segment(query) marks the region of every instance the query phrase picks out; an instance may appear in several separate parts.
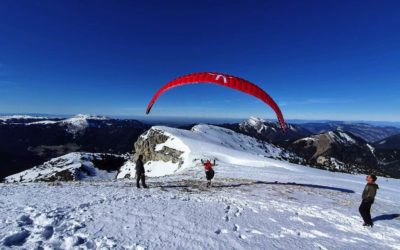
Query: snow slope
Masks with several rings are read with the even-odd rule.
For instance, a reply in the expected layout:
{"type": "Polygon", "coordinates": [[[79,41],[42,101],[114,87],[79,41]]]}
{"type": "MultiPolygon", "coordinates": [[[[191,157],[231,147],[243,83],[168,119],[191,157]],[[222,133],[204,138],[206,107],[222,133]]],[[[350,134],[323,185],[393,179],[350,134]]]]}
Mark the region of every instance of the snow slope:
{"type": "Polygon", "coordinates": [[[181,174],[148,179],[149,190],[136,189],[131,181],[126,180],[95,182],[70,182],[57,185],[42,183],[12,184],[0,184],[0,217],[0,247],[10,247],[32,249],[42,247],[46,249],[62,248],[99,249],[316,249],[367,249],[371,247],[375,249],[400,249],[400,220],[396,216],[399,212],[400,203],[398,197],[399,180],[379,178],[380,189],[372,211],[375,222],[374,228],[363,228],[357,211],[364,182],[364,176],[329,172],[267,159],[264,167],[252,167],[252,160],[248,160],[248,166],[229,164],[217,166],[213,188],[205,188],[202,169],[196,168],[188,169],[181,174]]]}
{"type": "MultiPolygon", "coordinates": [[[[190,168],[201,165],[201,159],[215,159],[218,164],[233,164],[247,166],[250,162],[251,165],[260,167],[265,166],[265,159],[269,158],[284,159],[295,158],[295,156],[280,148],[271,144],[260,141],[252,137],[238,133],[228,129],[216,126],[200,124],[195,126],[190,130],[179,129],[162,126],[154,126],[138,139],[146,140],[152,131],[156,131],[160,134],[167,136],[168,140],[155,146],[155,151],[161,151],[165,148],[176,150],[182,152],[180,159],[183,164],[175,164],[171,162],[149,160],[145,165],[148,176],[155,177],[178,173],[190,168]]],[[[128,172],[127,168],[134,172],[133,163],[127,163],[126,169],[122,168],[119,177],[123,177],[128,172]]],[[[141,149],[136,148],[136,153],[141,149]]],[[[136,175],[132,171],[131,176],[136,175]]]]}

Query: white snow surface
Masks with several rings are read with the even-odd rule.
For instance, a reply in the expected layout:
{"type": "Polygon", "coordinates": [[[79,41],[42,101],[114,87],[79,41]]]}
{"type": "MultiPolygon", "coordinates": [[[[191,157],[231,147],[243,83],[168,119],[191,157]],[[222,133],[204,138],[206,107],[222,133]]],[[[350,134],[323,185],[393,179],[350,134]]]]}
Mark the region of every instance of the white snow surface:
{"type": "Polygon", "coordinates": [[[364,176],[329,172],[267,159],[264,167],[252,167],[253,160],[249,158],[246,167],[244,158],[241,165],[225,164],[215,167],[216,175],[211,188],[206,188],[203,170],[199,168],[191,168],[179,174],[147,179],[150,189],[136,189],[130,180],[71,182],[56,185],[49,183],[0,184],[0,244],[0,248],[49,249],[231,249],[370,249],[400,249],[400,220],[393,214],[398,214],[400,203],[398,196],[399,180],[382,178],[377,179],[380,187],[372,212],[375,222],[374,228],[364,228],[357,210],[364,185],[364,176]]]}

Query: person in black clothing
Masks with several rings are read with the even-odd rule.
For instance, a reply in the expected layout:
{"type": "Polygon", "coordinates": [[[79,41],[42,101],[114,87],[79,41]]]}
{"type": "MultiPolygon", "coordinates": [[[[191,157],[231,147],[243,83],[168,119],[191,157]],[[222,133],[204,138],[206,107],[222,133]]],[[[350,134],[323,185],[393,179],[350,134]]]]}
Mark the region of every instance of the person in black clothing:
{"type": "Polygon", "coordinates": [[[364,226],[374,227],[373,226],[373,222],[371,218],[371,215],[370,210],[377,192],[378,186],[375,182],[377,178],[375,175],[368,175],[366,179],[367,183],[362,194],[362,202],[359,208],[359,211],[364,221],[363,227],[364,226]]]}
{"type": "Polygon", "coordinates": [[[136,180],[137,188],[141,188],[140,187],[139,183],[141,179],[142,186],[145,188],[149,188],[148,187],[145,183],[145,171],[143,161],[143,155],[139,155],[138,160],[136,162],[136,180]]]}

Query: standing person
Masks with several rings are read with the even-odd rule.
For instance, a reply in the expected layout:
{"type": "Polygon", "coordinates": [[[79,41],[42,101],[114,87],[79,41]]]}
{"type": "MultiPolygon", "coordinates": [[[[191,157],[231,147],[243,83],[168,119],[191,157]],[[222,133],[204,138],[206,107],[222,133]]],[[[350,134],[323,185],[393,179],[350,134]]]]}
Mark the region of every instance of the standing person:
{"type": "Polygon", "coordinates": [[[366,178],[367,183],[362,194],[362,202],[359,208],[359,211],[364,221],[363,227],[364,226],[368,226],[373,227],[373,222],[372,222],[370,210],[377,192],[378,186],[375,182],[376,182],[377,178],[375,175],[368,175],[366,178]]]}
{"type": "Polygon", "coordinates": [[[144,188],[148,188],[148,187],[145,183],[145,171],[143,161],[143,155],[139,155],[138,160],[136,162],[136,180],[137,188],[140,188],[139,181],[141,180],[142,185],[144,188]]]}
{"type": "Polygon", "coordinates": [[[215,166],[215,159],[213,164],[211,164],[211,161],[207,159],[205,162],[202,159],[201,161],[204,166],[205,170],[206,177],[207,181],[207,187],[210,187],[211,185],[211,181],[213,178],[215,173],[212,167],[215,166]]]}

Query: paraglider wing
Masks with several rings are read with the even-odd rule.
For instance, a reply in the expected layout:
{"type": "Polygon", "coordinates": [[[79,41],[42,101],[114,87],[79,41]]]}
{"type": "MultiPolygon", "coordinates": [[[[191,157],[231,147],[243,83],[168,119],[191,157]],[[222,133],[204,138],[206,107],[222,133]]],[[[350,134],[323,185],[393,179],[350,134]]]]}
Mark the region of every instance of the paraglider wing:
{"type": "Polygon", "coordinates": [[[150,110],[157,99],[161,94],[170,89],[176,87],[189,84],[204,83],[212,83],[228,87],[246,93],[259,99],[270,106],[275,112],[282,128],[284,131],[286,129],[286,125],[281,111],[276,103],[266,92],[256,85],[248,81],[241,78],[226,74],[221,73],[209,72],[201,72],[199,73],[193,73],[179,77],[167,83],[158,90],[149,103],[147,107],[146,114],[149,114],[150,110]]]}

